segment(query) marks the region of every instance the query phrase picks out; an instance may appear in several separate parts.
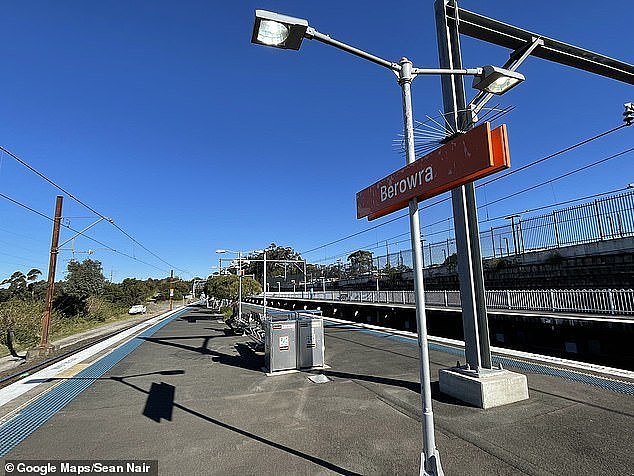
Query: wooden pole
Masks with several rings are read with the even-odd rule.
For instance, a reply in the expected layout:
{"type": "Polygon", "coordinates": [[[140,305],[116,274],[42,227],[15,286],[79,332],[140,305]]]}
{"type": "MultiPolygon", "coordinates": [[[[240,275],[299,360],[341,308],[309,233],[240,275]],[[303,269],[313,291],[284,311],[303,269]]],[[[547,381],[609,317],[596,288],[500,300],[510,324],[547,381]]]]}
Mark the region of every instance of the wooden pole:
{"type": "Polygon", "coordinates": [[[42,329],[40,347],[44,348],[49,347],[50,322],[51,318],[53,303],[55,280],[56,267],[58,254],[58,249],[60,228],[62,212],[63,196],[57,196],[51,244],[49,264],[45,308],[42,320],[42,329]]]}

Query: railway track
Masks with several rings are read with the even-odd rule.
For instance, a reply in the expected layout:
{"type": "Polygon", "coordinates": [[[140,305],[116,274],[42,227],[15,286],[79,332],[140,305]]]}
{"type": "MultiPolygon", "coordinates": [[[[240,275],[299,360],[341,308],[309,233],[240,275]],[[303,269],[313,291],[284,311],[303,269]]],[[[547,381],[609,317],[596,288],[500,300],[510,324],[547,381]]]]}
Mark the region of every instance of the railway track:
{"type": "Polygon", "coordinates": [[[129,325],[103,335],[87,339],[83,341],[65,347],[63,351],[47,359],[28,363],[26,361],[15,368],[9,369],[0,373],[0,389],[5,387],[24,377],[31,375],[35,372],[54,364],[68,357],[106,340],[116,335],[126,331],[148,320],[155,318],[159,314],[140,320],[136,320],[129,325]]]}

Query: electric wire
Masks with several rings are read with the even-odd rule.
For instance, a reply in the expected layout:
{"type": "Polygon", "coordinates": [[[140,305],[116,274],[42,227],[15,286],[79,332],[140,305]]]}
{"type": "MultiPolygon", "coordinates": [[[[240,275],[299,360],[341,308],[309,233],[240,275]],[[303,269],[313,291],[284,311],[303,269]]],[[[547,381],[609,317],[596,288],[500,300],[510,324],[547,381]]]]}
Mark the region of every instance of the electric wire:
{"type": "MultiPolygon", "coordinates": [[[[616,158],[630,152],[634,151],[634,148],[631,148],[579,168],[538,184],[531,186],[507,196],[499,198],[492,202],[478,206],[477,209],[479,210],[492,203],[496,203],[555,181],[573,174],[616,158]]],[[[556,207],[620,192],[628,190],[628,186],[612,190],[589,195],[582,197],[557,202],[529,209],[526,209],[517,213],[528,213],[556,207]]],[[[317,262],[325,262],[334,259],[343,257],[359,249],[365,249],[369,250],[376,249],[383,247],[385,243],[377,244],[373,243],[365,246],[355,248],[342,253],[318,260],[317,262]]],[[[421,226],[421,236],[428,237],[451,232],[452,228],[445,229],[429,233],[423,233],[422,230],[439,224],[452,218],[452,216],[421,226]]],[[[387,241],[389,245],[395,245],[404,243],[410,241],[410,239],[401,240],[396,242],[389,241],[409,234],[409,232],[404,232],[381,241],[387,241]]],[[[478,225],[503,219],[509,214],[507,213],[495,217],[478,220],[478,225]]]]}
{"type": "MultiPolygon", "coordinates": [[[[168,270],[164,269],[140,259],[134,256],[116,249],[90,236],[63,223],[60,223],[60,226],[65,228],[98,244],[108,250],[115,253],[129,258],[163,272],[168,272],[168,270]]],[[[8,196],[0,192],[0,197],[5,199],[33,213],[50,221],[54,222],[54,218],[51,217],[31,207],[8,196]]]]}
{"type": "Polygon", "coordinates": [[[0,150],[34,173],[57,189],[61,191],[69,197],[112,225],[127,237],[150,254],[171,268],[190,274],[188,271],[177,267],[171,264],[149,249],[137,240],[114,221],[113,219],[106,216],[95,209],[58,184],[39,171],[22,159],[1,145],[0,150]]]}
{"type": "MultiPolygon", "coordinates": [[[[550,154],[504,174],[493,178],[476,186],[476,188],[484,186],[502,178],[527,169],[533,166],[544,162],[576,148],[594,141],[617,131],[627,126],[627,124],[622,124],[618,126],[581,141],[550,154]]],[[[372,226],[351,234],[305,251],[301,251],[300,254],[307,254],[341,242],[381,227],[393,222],[409,216],[409,213],[404,213],[379,224],[372,226]]],[[[446,197],[419,208],[422,210],[430,208],[441,203],[447,202],[452,197],[446,197]]],[[[486,203],[487,206],[492,203],[486,203]]]]}

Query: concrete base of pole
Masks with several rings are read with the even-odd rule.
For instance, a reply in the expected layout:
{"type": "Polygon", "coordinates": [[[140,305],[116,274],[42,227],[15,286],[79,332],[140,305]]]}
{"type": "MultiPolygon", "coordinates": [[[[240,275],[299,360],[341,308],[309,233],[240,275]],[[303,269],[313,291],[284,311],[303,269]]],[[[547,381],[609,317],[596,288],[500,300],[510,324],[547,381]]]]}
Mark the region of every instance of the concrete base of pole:
{"type": "Polygon", "coordinates": [[[526,376],[503,369],[482,369],[478,372],[460,367],[456,367],[449,369],[442,369],[439,373],[439,382],[440,392],[477,407],[485,409],[499,406],[524,400],[529,398],[526,376]]]}
{"type": "Polygon", "coordinates": [[[49,357],[53,355],[57,349],[57,345],[49,344],[45,346],[39,346],[28,350],[26,354],[26,360],[29,361],[34,360],[38,360],[49,357]]]}
{"type": "Polygon", "coordinates": [[[438,451],[436,450],[425,465],[426,458],[424,452],[421,453],[419,476],[444,476],[444,472],[440,464],[440,460],[438,451]]]}

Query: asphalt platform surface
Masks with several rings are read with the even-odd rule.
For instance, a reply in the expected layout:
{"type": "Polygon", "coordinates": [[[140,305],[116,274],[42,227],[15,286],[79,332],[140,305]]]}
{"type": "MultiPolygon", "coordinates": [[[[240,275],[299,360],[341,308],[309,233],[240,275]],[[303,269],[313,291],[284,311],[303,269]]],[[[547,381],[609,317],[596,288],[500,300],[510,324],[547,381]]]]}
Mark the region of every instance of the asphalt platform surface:
{"type": "MultiPolygon", "coordinates": [[[[163,327],[6,455],[5,459],[158,459],[160,475],[333,474],[417,474],[421,445],[420,402],[417,346],[337,325],[328,325],[326,332],[326,361],[330,368],[322,372],[332,380],[321,384],[312,383],[305,372],[267,377],[261,369],[265,359],[248,345],[249,337],[230,335],[226,325],[201,308],[195,308],[163,327]]],[[[483,411],[438,394],[437,370],[455,365],[456,356],[432,350],[431,359],[437,443],[445,475],[634,475],[634,397],[555,377],[528,373],[530,400],[483,411]]]]}

